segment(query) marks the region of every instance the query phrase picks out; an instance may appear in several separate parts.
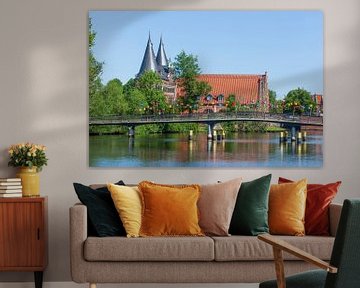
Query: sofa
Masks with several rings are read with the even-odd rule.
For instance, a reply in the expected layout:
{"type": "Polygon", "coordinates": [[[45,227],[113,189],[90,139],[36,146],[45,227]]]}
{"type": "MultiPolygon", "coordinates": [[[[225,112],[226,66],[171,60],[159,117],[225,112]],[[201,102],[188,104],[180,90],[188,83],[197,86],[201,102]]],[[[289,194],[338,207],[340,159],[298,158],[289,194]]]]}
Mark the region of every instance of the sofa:
{"type": "MultiPolygon", "coordinates": [[[[274,278],[275,271],[271,246],[259,240],[254,236],[204,237],[155,237],[137,238],[115,237],[94,237],[88,235],[87,207],[78,203],[70,208],[70,252],[72,280],[78,283],[89,283],[91,288],[95,288],[97,283],[255,283],[274,278]]],[[[342,206],[334,203],[329,207],[330,227],[330,236],[278,236],[282,239],[326,261],[330,258],[342,206]]],[[[286,274],[291,274],[311,269],[311,265],[297,259],[290,255],[284,254],[286,274]]]]}

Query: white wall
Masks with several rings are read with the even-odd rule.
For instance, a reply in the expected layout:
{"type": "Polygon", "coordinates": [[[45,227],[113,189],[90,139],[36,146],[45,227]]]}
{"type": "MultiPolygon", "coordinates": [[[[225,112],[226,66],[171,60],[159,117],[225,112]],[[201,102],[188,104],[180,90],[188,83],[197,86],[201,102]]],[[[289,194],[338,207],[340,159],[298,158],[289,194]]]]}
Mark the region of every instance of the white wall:
{"type": "MultiPolygon", "coordinates": [[[[45,275],[45,281],[69,281],[68,208],[77,201],[72,186],[72,182],[97,183],[122,179],[131,184],[144,179],[172,183],[210,182],[219,179],[226,180],[240,175],[249,180],[272,171],[275,180],[279,176],[294,178],[308,177],[311,182],[324,183],[341,179],[343,184],[336,200],[341,202],[345,197],[360,197],[360,130],[358,126],[360,122],[360,2],[356,0],[302,0],[297,1],[283,0],[194,0],[190,1],[176,0],[131,1],[103,0],[34,0],[30,1],[12,0],[0,0],[0,176],[14,176],[16,170],[7,167],[8,156],[5,149],[11,144],[23,141],[31,141],[48,145],[49,166],[41,173],[41,194],[49,196],[49,265],[45,275]],[[324,166],[320,169],[136,169],[96,169],[88,167],[87,82],[87,12],[91,9],[297,9],[318,9],[324,11],[325,31],[325,89],[324,166]]],[[[0,282],[11,281],[32,281],[32,273],[0,273],[0,282]]]]}

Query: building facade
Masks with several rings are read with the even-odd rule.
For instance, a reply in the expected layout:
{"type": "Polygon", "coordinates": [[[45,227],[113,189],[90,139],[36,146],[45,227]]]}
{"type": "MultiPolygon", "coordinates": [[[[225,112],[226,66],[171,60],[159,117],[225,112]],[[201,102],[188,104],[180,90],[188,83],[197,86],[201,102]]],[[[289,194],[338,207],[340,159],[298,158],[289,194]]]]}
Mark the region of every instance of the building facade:
{"type": "MultiPolygon", "coordinates": [[[[207,82],[211,87],[211,91],[206,95],[199,95],[199,103],[198,112],[216,112],[228,110],[228,106],[232,105],[235,111],[242,106],[246,106],[250,109],[260,111],[269,111],[268,77],[266,72],[263,74],[254,74],[250,75],[244,74],[200,74],[197,80],[207,82]],[[233,101],[229,102],[229,97],[232,97],[233,101]]],[[[174,105],[180,97],[185,97],[181,87],[177,87],[177,84],[173,77],[173,70],[166,55],[164,45],[161,37],[156,57],[151,39],[149,34],[149,37],[142,62],[137,78],[147,71],[153,71],[159,74],[163,82],[162,88],[169,104],[174,105]]]]}

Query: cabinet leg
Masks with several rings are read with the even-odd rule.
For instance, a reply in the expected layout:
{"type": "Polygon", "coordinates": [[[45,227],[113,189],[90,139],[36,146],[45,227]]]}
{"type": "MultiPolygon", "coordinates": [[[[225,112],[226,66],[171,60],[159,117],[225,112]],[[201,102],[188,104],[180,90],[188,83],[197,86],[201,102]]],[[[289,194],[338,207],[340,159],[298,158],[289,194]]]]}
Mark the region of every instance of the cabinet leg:
{"type": "Polygon", "coordinates": [[[34,274],[35,284],[35,288],[42,288],[43,280],[43,271],[35,271],[34,274]]]}

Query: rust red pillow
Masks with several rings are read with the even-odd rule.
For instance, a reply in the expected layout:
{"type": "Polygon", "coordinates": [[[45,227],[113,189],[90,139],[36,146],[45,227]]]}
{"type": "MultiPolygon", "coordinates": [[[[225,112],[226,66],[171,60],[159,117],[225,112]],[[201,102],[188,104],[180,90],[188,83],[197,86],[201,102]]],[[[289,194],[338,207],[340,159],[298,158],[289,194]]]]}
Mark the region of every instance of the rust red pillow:
{"type": "MultiPolygon", "coordinates": [[[[305,217],[305,234],[308,235],[329,236],[329,206],[331,202],[336,195],[338,188],[342,181],[337,181],[339,182],[324,184],[307,184],[307,195],[305,217]]],[[[279,177],[278,184],[286,183],[293,182],[293,181],[285,178],[279,177]]]]}

